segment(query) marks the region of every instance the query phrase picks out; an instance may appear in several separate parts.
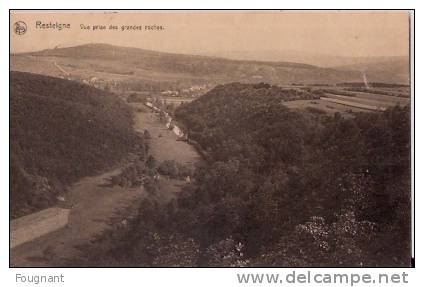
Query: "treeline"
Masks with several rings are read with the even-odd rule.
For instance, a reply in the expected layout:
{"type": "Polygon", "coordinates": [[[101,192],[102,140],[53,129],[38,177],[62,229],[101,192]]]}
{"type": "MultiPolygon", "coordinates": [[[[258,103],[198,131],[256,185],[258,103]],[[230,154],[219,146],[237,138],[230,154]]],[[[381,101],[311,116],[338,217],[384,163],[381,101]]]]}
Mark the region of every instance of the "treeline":
{"type": "Polygon", "coordinates": [[[113,165],[129,152],[143,144],[132,130],[132,117],[129,107],[115,95],[81,84],[61,79],[33,74],[17,72],[11,72],[11,88],[10,105],[11,127],[10,136],[11,158],[10,166],[11,178],[11,217],[17,217],[47,207],[55,202],[56,196],[62,192],[67,185],[84,176],[91,175],[113,165]]]}
{"type": "MultiPolygon", "coordinates": [[[[382,88],[404,88],[409,87],[409,85],[401,84],[380,83],[378,82],[369,82],[368,85],[369,87],[382,88]]],[[[365,88],[368,86],[363,82],[348,82],[346,83],[340,83],[336,84],[337,86],[352,87],[361,87],[365,88]]]]}
{"type": "Polygon", "coordinates": [[[327,93],[335,95],[340,95],[352,97],[356,97],[356,94],[351,92],[349,92],[345,90],[337,90],[325,89],[320,91],[324,92],[322,93],[327,93]]]}
{"type": "Polygon", "coordinates": [[[398,97],[410,98],[409,94],[405,94],[394,91],[389,91],[373,89],[362,87],[351,87],[353,88],[349,88],[345,89],[348,91],[357,92],[362,92],[376,94],[391,96],[398,97]]]}
{"type": "Polygon", "coordinates": [[[166,205],[151,199],[143,202],[137,215],[124,227],[112,231],[88,251],[86,265],[157,266],[410,266],[410,120],[409,107],[394,107],[380,113],[362,113],[348,119],[342,118],[337,112],[334,116],[290,110],[280,103],[284,100],[309,96],[267,85],[230,84],[217,87],[204,96],[177,109],[176,118],[188,128],[189,137],[197,141],[211,155],[208,164],[197,169],[192,183],[179,194],[177,199],[166,205]]]}

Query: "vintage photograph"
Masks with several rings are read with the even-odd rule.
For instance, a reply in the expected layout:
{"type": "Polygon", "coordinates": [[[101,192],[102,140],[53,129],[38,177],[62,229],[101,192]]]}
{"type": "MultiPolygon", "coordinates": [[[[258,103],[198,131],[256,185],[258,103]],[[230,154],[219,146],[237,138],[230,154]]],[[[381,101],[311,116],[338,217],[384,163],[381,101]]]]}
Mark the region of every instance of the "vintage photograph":
{"type": "Polygon", "coordinates": [[[10,154],[10,267],[411,267],[413,263],[413,140],[413,84],[410,71],[413,66],[413,11],[405,10],[91,10],[10,10],[10,132],[9,136],[10,154]]]}

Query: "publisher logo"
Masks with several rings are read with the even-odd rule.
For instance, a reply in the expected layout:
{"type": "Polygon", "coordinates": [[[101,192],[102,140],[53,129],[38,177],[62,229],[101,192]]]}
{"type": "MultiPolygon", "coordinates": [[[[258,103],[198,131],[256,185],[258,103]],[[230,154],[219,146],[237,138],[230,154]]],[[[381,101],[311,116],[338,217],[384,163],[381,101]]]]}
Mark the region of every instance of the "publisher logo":
{"type": "Polygon", "coordinates": [[[14,31],[17,35],[21,35],[25,34],[27,30],[27,26],[25,22],[21,21],[18,21],[14,23],[14,31]]]}

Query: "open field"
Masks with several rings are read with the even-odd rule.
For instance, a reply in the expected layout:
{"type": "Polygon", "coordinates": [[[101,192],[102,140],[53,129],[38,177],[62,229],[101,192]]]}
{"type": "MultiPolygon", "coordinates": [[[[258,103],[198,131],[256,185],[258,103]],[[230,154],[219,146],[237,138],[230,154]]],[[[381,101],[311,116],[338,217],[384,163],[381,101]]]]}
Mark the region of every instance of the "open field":
{"type": "Polygon", "coordinates": [[[409,98],[409,91],[400,92],[400,91],[392,89],[385,89],[385,90],[378,88],[379,89],[371,88],[347,88],[344,90],[355,93],[356,92],[362,92],[376,94],[391,96],[396,97],[409,98]]]}
{"type": "MultiPolygon", "coordinates": [[[[375,94],[370,92],[348,91],[342,88],[336,88],[332,87],[331,89],[325,89],[322,97],[318,100],[305,100],[286,102],[283,104],[290,108],[295,108],[305,110],[309,109],[310,110],[317,109],[323,112],[331,114],[338,112],[345,116],[350,115],[356,112],[364,112],[381,111],[397,105],[402,106],[408,105],[410,102],[409,95],[404,93],[409,92],[409,87],[381,88],[389,92],[397,92],[402,91],[403,94],[408,95],[408,97],[388,96],[390,95],[375,94]]],[[[312,87],[316,89],[320,89],[320,87],[312,87]]]]}
{"type": "Polygon", "coordinates": [[[389,104],[394,105],[398,104],[402,106],[406,105],[410,103],[410,99],[408,98],[389,96],[377,94],[368,93],[364,92],[355,92],[356,97],[359,98],[366,99],[375,100],[389,104]]]}
{"type": "Polygon", "coordinates": [[[148,81],[155,81],[159,79],[162,81],[174,81],[184,79],[189,80],[195,78],[188,74],[182,74],[168,73],[164,71],[154,71],[139,67],[127,67],[116,61],[106,61],[98,59],[89,59],[77,62],[72,58],[49,56],[42,56],[26,55],[24,56],[12,56],[13,70],[20,71],[24,71],[57,77],[61,77],[70,75],[79,78],[89,80],[94,77],[108,81],[117,81],[129,79],[142,79],[148,81]]]}
{"type": "Polygon", "coordinates": [[[283,104],[288,107],[291,108],[303,110],[307,110],[311,108],[319,110],[328,114],[333,114],[337,112],[341,113],[343,116],[352,117],[354,112],[370,112],[370,110],[366,110],[354,107],[350,107],[348,106],[335,103],[322,100],[298,100],[296,101],[292,101],[284,102],[283,104]]]}
{"type": "Polygon", "coordinates": [[[368,99],[355,97],[338,95],[330,94],[326,94],[326,97],[329,98],[341,100],[348,102],[363,104],[371,106],[373,106],[381,108],[385,108],[393,105],[392,103],[385,101],[379,101],[375,99],[368,99]]]}
{"type": "Polygon", "coordinates": [[[336,103],[342,105],[348,106],[350,107],[354,107],[366,110],[373,110],[375,111],[384,110],[385,108],[380,107],[372,105],[362,103],[358,102],[349,101],[335,98],[331,98],[321,97],[321,100],[336,103]]]}
{"type": "Polygon", "coordinates": [[[389,88],[383,87],[380,87],[376,88],[372,88],[375,90],[386,92],[395,92],[402,95],[407,96],[409,96],[410,92],[410,88],[408,87],[397,87],[389,88]]]}
{"type": "MultiPolygon", "coordinates": [[[[90,44],[74,47],[50,49],[31,53],[11,54],[11,70],[35,73],[79,81],[99,87],[121,92],[130,91],[148,91],[159,92],[169,90],[187,89],[197,85],[208,85],[213,86],[233,82],[253,83],[264,82],[280,86],[295,87],[314,86],[318,87],[331,86],[341,83],[362,81],[362,73],[357,70],[349,70],[333,68],[325,68],[301,63],[289,62],[277,62],[238,60],[210,57],[165,53],[133,48],[121,47],[103,44],[90,44]]],[[[382,76],[380,72],[375,78],[383,82],[394,82],[405,85],[404,69],[398,67],[395,71],[389,69],[391,75],[382,76]]],[[[371,81],[374,77],[371,74],[367,75],[371,81]]]]}

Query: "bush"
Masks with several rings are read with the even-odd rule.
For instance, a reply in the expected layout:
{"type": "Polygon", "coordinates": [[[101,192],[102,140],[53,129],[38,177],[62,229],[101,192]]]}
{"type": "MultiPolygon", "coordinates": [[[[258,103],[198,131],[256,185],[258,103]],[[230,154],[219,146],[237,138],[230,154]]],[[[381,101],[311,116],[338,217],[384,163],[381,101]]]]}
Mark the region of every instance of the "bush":
{"type": "Polygon", "coordinates": [[[177,162],[173,160],[164,160],[158,167],[158,171],[160,174],[168,176],[172,178],[184,178],[188,176],[192,176],[193,173],[191,169],[185,165],[177,162]]]}
{"type": "Polygon", "coordinates": [[[144,181],[143,185],[145,189],[148,193],[150,195],[155,195],[159,189],[156,181],[151,177],[146,177],[144,181]]]}
{"type": "Polygon", "coordinates": [[[168,176],[172,178],[177,178],[179,175],[179,171],[177,165],[177,163],[173,160],[165,160],[167,161],[163,161],[158,167],[158,171],[160,174],[168,176]]]}
{"type": "Polygon", "coordinates": [[[156,168],[156,162],[155,158],[151,155],[149,155],[147,159],[146,164],[147,167],[152,170],[156,168]]]}
{"type": "Polygon", "coordinates": [[[142,103],[146,102],[146,96],[144,96],[139,94],[134,93],[130,94],[127,98],[127,102],[130,103],[142,103]]]}

